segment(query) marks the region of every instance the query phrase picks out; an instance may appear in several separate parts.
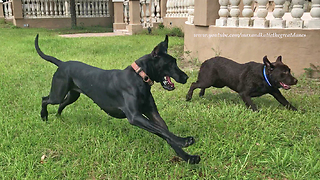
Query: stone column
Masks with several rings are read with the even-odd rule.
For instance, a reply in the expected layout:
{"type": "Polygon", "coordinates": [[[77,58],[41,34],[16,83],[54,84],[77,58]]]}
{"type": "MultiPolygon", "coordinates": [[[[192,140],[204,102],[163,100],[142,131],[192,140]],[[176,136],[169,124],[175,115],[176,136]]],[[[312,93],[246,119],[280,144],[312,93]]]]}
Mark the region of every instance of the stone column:
{"type": "Polygon", "coordinates": [[[320,0],[312,0],[312,8],[310,12],[310,14],[312,17],[312,18],[308,23],[308,28],[320,28],[320,0]]]}
{"type": "Polygon", "coordinates": [[[216,26],[226,26],[227,24],[227,19],[229,15],[228,4],[229,4],[229,0],[219,0],[220,7],[220,11],[219,9],[218,13],[220,17],[220,18],[216,20],[216,26]]]}
{"type": "Polygon", "coordinates": [[[285,0],[274,0],[275,4],[275,8],[273,12],[273,15],[275,19],[271,20],[270,25],[270,27],[275,28],[285,28],[286,25],[286,21],[281,18],[284,16],[285,11],[283,9],[283,5],[285,2],[285,0]]]}
{"type": "Polygon", "coordinates": [[[304,12],[303,8],[304,0],[292,0],[293,5],[293,9],[291,11],[291,15],[293,18],[292,20],[288,22],[288,28],[296,28],[301,29],[303,28],[304,22],[301,18],[304,12]]]}
{"type": "Polygon", "coordinates": [[[253,0],[243,0],[243,3],[244,7],[242,13],[243,17],[239,18],[239,27],[247,27],[252,26],[252,22],[253,22],[251,18],[253,15],[252,4],[253,0]]]}
{"type": "Polygon", "coordinates": [[[257,14],[258,18],[254,20],[254,24],[253,27],[255,27],[264,28],[269,27],[269,20],[266,20],[266,17],[268,13],[268,10],[266,8],[266,4],[270,1],[268,0],[257,0],[259,8],[258,6],[258,9],[257,14]]]}
{"type": "Polygon", "coordinates": [[[22,2],[20,1],[16,1],[18,0],[14,1],[14,0],[12,2],[12,13],[14,17],[13,18],[13,23],[14,25],[19,27],[23,27],[23,22],[19,20],[23,20],[22,4],[22,2]]]}
{"type": "Polygon", "coordinates": [[[128,26],[129,33],[134,34],[135,34],[141,31],[143,27],[142,26],[140,22],[140,10],[139,12],[140,6],[140,1],[138,0],[129,0],[129,12],[130,24],[128,26]]]}
{"type": "Polygon", "coordinates": [[[126,29],[126,24],[124,23],[123,6],[123,0],[113,0],[112,3],[113,1],[114,11],[114,18],[113,29],[116,30],[122,29],[126,29]]]}
{"type": "Polygon", "coordinates": [[[219,9],[219,5],[218,1],[206,0],[197,0],[195,1],[194,16],[194,25],[203,26],[207,26],[214,25],[215,22],[219,17],[218,13],[219,9]]]}

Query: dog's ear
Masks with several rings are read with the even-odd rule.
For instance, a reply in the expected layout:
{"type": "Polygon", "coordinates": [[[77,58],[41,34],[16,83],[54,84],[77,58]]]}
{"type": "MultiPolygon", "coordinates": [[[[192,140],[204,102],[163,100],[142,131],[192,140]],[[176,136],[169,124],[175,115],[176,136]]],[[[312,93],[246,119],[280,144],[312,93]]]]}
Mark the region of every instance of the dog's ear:
{"type": "Polygon", "coordinates": [[[157,45],[153,50],[151,53],[151,56],[155,58],[156,57],[158,57],[160,50],[160,45],[157,45]]]}
{"type": "Polygon", "coordinates": [[[263,58],[263,62],[266,67],[271,70],[275,67],[274,66],[268,59],[267,56],[264,56],[263,58]]]}
{"type": "Polygon", "coordinates": [[[168,49],[168,35],[166,35],[164,42],[167,49],[168,49]]]}
{"type": "Polygon", "coordinates": [[[276,62],[281,62],[282,64],[282,56],[278,56],[276,62]]]}

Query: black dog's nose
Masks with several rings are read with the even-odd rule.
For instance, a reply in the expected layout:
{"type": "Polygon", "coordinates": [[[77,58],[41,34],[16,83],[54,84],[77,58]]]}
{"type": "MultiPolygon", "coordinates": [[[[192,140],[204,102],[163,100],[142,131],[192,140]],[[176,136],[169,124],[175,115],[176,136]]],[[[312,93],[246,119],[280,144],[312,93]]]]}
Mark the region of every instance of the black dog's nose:
{"type": "Polygon", "coordinates": [[[183,78],[184,83],[186,83],[188,78],[189,78],[186,74],[183,78]]]}
{"type": "Polygon", "coordinates": [[[294,82],[294,84],[297,84],[298,81],[295,77],[294,82]]]}

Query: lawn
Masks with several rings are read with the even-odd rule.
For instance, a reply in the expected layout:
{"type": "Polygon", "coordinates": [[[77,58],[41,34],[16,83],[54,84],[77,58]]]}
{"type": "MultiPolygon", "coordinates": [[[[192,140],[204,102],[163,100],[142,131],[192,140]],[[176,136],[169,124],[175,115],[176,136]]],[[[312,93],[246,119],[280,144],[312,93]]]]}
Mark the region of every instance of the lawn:
{"type": "Polygon", "coordinates": [[[297,85],[288,91],[280,90],[284,95],[299,111],[293,112],[282,107],[275,99],[268,95],[253,99],[260,111],[255,113],[246,108],[239,96],[227,88],[220,89],[210,88],[202,99],[197,96],[199,89],[195,91],[194,98],[189,102],[185,102],[185,96],[191,83],[196,80],[198,68],[195,58],[191,60],[181,58],[183,47],[183,38],[169,37],[169,53],[178,59],[178,63],[190,77],[186,85],[176,83],[176,90],[169,92],[156,83],[151,89],[160,113],[172,132],[181,136],[195,136],[196,144],[185,149],[188,153],[200,155],[202,160],[199,165],[190,165],[176,157],[174,151],[159,137],[131,125],[124,119],[115,119],[106,114],[88,98],[82,95],[77,102],[66,108],[61,117],[56,117],[57,106],[48,105],[49,121],[44,123],[40,117],[41,97],[49,94],[52,75],[56,71],[56,66],[40,58],[34,48],[34,38],[38,32],[40,48],[47,54],[63,60],[76,60],[105,69],[123,69],[140,57],[151,52],[155,46],[165,38],[161,35],[142,35],[107,37],[75,38],[63,38],[58,36],[59,32],[42,29],[25,29],[2,27],[0,33],[0,179],[171,179],[298,179],[320,179],[320,84],[301,76],[297,85]]]}

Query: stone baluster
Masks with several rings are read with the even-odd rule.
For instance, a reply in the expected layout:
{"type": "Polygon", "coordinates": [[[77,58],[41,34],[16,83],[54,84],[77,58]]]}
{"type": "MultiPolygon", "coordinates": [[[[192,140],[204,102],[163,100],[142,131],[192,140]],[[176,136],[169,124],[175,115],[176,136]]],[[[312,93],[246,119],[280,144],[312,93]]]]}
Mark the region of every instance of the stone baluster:
{"type": "Polygon", "coordinates": [[[28,10],[27,6],[28,8],[27,4],[28,5],[26,1],[27,0],[22,0],[23,12],[23,16],[26,17],[28,16],[28,11],[26,10],[28,10]]]}
{"type": "Polygon", "coordinates": [[[95,17],[99,17],[99,6],[98,8],[99,1],[95,1],[94,6],[95,4],[95,17]]]}
{"type": "Polygon", "coordinates": [[[103,13],[102,8],[102,1],[100,0],[98,3],[98,16],[101,17],[103,16],[102,11],[103,13]]]}
{"type": "Polygon", "coordinates": [[[87,17],[91,17],[92,15],[92,5],[90,0],[89,2],[87,2],[88,7],[87,5],[88,8],[87,9],[87,17]]]}
{"type": "Polygon", "coordinates": [[[292,0],[293,5],[293,9],[291,11],[291,15],[293,18],[292,20],[288,22],[288,28],[296,28],[300,29],[303,28],[304,24],[304,22],[301,18],[304,12],[303,8],[304,0],[292,0]]]}
{"type": "Polygon", "coordinates": [[[243,0],[244,9],[243,9],[242,13],[243,17],[239,18],[239,27],[248,27],[252,26],[252,22],[253,22],[251,18],[253,15],[253,11],[251,6],[253,1],[254,0],[243,0]]]}
{"type": "Polygon", "coordinates": [[[130,19],[129,14],[129,0],[124,0],[124,7],[125,5],[124,10],[124,20],[125,24],[129,24],[130,22],[129,17],[130,19]]]}
{"type": "Polygon", "coordinates": [[[36,0],[35,3],[35,8],[36,6],[35,12],[37,17],[41,15],[40,5],[40,1],[38,0],[36,0]]]}
{"type": "Polygon", "coordinates": [[[229,15],[228,4],[229,4],[229,0],[219,0],[220,7],[220,11],[219,9],[218,13],[220,17],[219,19],[216,19],[216,26],[226,26],[227,24],[227,19],[229,15]]]}
{"type": "Polygon", "coordinates": [[[152,23],[156,22],[155,15],[155,0],[151,0],[151,21],[152,23]]]}
{"type": "Polygon", "coordinates": [[[36,4],[35,0],[31,0],[31,6],[32,16],[35,17],[36,15],[36,9],[35,11],[36,7],[35,9],[36,5],[36,4]]]}
{"type": "Polygon", "coordinates": [[[65,4],[64,7],[65,16],[69,17],[70,15],[70,8],[69,1],[65,1],[64,4],[65,4]]]}
{"type": "Polygon", "coordinates": [[[184,17],[188,17],[188,12],[189,0],[184,0],[184,6],[185,4],[184,9],[184,17]]]}
{"type": "Polygon", "coordinates": [[[145,2],[146,8],[145,14],[146,18],[146,27],[149,27],[150,25],[150,0],[146,0],[146,4],[145,2]]]}
{"type": "Polygon", "coordinates": [[[230,0],[231,6],[230,14],[231,18],[228,18],[227,21],[227,26],[234,27],[240,26],[239,25],[239,18],[240,12],[239,8],[240,0],[230,0]]]}
{"type": "Polygon", "coordinates": [[[12,18],[13,15],[12,4],[9,0],[8,5],[8,18],[12,18]]]}
{"type": "Polygon", "coordinates": [[[173,17],[176,17],[177,16],[178,8],[178,1],[177,0],[173,0],[173,17]]]}
{"type": "Polygon", "coordinates": [[[109,0],[104,0],[105,2],[105,7],[106,17],[112,17],[110,16],[109,5],[109,0]]]}
{"type": "Polygon", "coordinates": [[[160,4],[160,0],[156,0],[156,21],[159,22],[161,21],[161,11],[160,4]]]}
{"type": "Polygon", "coordinates": [[[40,15],[43,16],[45,15],[44,8],[44,0],[42,0],[39,2],[40,6],[40,15]]]}
{"type": "Polygon", "coordinates": [[[188,6],[189,4],[188,9],[188,22],[191,24],[195,23],[194,22],[194,0],[189,0],[189,2],[188,6]]]}
{"type": "Polygon", "coordinates": [[[45,10],[45,16],[49,16],[50,13],[48,4],[49,4],[48,0],[45,0],[44,2],[45,6],[44,4],[45,10]]]}
{"type": "Polygon", "coordinates": [[[144,8],[145,0],[140,0],[140,21],[143,26],[144,26],[145,23],[144,18],[144,8]]]}
{"type": "Polygon", "coordinates": [[[285,12],[283,8],[283,4],[285,3],[285,0],[274,0],[275,6],[275,8],[273,12],[274,19],[270,21],[270,27],[275,28],[285,28],[286,26],[286,22],[282,17],[284,16],[285,12]]]}
{"type": "Polygon", "coordinates": [[[253,27],[255,27],[264,28],[269,27],[269,20],[266,20],[266,17],[268,13],[268,10],[266,8],[266,4],[270,1],[268,0],[257,0],[259,8],[258,6],[258,9],[257,14],[258,18],[254,20],[254,24],[253,27]]]}
{"type": "Polygon", "coordinates": [[[171,9],[170,4],[171,4],[171,0],[167,0],[166,5],[166,17],[170,17],[170,13],[171,9]]]}
{"type": "Polygon", "coordinates": [[[54,15],[53,4],[52,0],[49,0],[48,2],[49,8],[50,16],[53,16],[54,15]]]}
{"type": "Polygon", "coordinates": [[[308,28],[320,28],[320,0],[312,0],[312,7],[310,13],[310,14],[312,18],[313,19],[309,20],[308,24],[308,28]]]}
{"type": "Polygon", "coordinates": [[[171,6],[170,4],[171,9],[170,7],[171,11],[170,9],[171,12],[170,15],[171,13],[170,17],[173,17],[174,15],[175,8],[174,10],[175,6],[175,2],[176,1],[172,0],[170,2],[171,6]]]}

